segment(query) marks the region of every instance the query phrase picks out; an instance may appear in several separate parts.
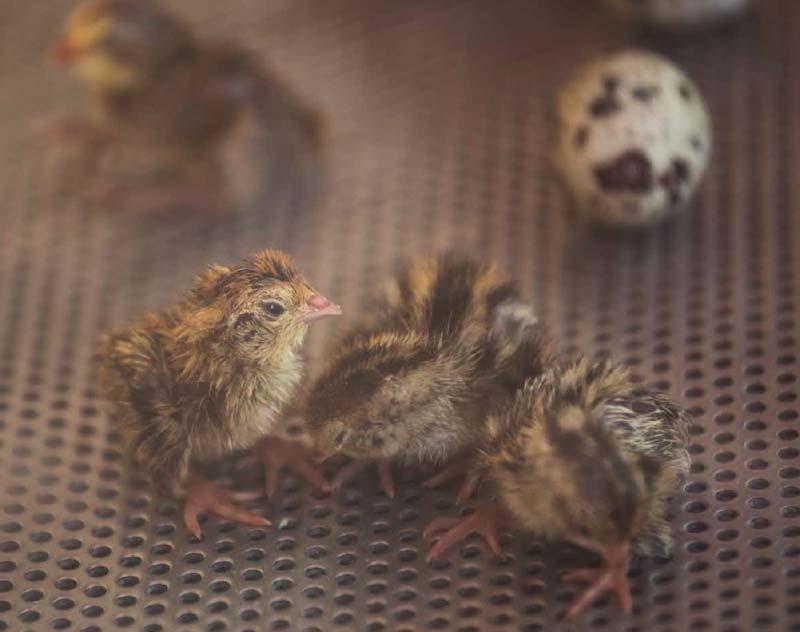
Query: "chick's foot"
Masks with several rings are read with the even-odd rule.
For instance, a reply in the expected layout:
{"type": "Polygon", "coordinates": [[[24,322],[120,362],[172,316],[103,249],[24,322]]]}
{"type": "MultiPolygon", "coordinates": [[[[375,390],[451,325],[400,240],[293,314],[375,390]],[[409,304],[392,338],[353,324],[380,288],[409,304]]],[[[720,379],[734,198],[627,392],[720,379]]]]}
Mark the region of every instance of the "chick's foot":
{"type": "Polygon", "coordinates": [[[311,463],[312,456],[307,448],[295,441],[289,441],[276,437],[266,437],[261,439],[255,449],[256,457],[263,463],[265,480],[265,493],[267,497],[273,496],[277,489],[280,471],[284,466],[313,485],[317,489],[328,492],[332,490],[332,486],[311,463]]]}
{"type": "Polygon", "coordinates": [[[443,470],[424,481],[423,487],[428,488],[437,488],[459,478],[464,477],[456,497],[456,503],[461,504],[473,496],[476,492],[480,483],[481,477],[479,474],[473,471],[472,461],[466,458],[455,461],[446,466],[443,470]]]}
{"type": "MultiPolygon", "coordinates": [[[[332,489],[340,490],[346,482],[360,472],[373,463],[369,461],[353,460],[338,471],[331,482],[332,489]]],[[[385,461],[379,461],[375,463],[378,470],[380,489],[390,498],[394,498],[395,492],[393,477],[389,463],[385,461]]]]}
{"type": "Polygon", "coordinates": [[[601,547],[592,545],[580,544],[599,553],[603,558],[603,567],[595,569],[580,569],[568,572],[562,575],[561,580],[567,583],[580,583],[589,584],[588,588],[573,602],[565,614],[566,620],[573,619],[582,613],[599,597],[608,592],[613,592],[621,608],[625,614],[630,614],[632,607],[632,601],[627,576],[629,557],[629,545],[614,547],[601,547]]]}
{"type": "Polygon", "coordinates": [[[484,538],[495,555],[500,558],[505,558],[499,543],[499,532],[503,519],[503,512],[499,506],[493,504],[481,505],[474,513],[462,518],[440,517],[435,519],[427,525],[423,532],[423,537],[429,538],[442,531],[446,531],[431,549],[426,559],[429,562],[442,556],[446,551],[457,543],[464,540],[471,534],[476,533],[484,538]]]}
{"type": "Polygon", "coordinates": [[[394,498],[395,494],[395,489],[391,469],[389,463],[385,461],[382,461],[377,464],[381,490],[390,498],[394,498]]]}
{"type": "Polygon", "coordinates": [[[233,501],[232,493],[197,474],[192,474],[189,480],[183,514],[184,521],[189,531],[198,538],[202,535],[199,519],[200,513],[208,513],[250,526],[267,526],[271,524],[266,518],[248,511],[236,505],[233,501]]]}

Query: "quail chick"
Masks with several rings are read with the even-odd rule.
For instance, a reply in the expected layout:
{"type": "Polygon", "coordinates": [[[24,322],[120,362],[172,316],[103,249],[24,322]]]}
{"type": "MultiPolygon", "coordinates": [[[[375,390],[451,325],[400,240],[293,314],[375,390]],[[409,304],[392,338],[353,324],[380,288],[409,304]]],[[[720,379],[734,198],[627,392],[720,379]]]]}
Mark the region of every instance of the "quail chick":
{"type": "MultiPolygon", "coordinates": [[[[297,454],[280,441],[272,446],[262,438],[271,433],[281,411],[293,395],[303,370],[299,352],[310,322],[341,313],[340,308],[316,292],[286,254],[265,249],[235,267],[213,266],[197,279],[185,299],[171,309],[147,315],[135,325],[106,336],[101,342],[99,376],[102,389],[116,408],[124,442],[132,459],[149,477],[156,490],[173,497],[185,499],[184,519],[190,531],[199,536],[198,512],[205,511],[248,524],[269,524],[265,519],[235,506],[226,492],[203,478],[194,466],[261,443],[260,452],[289,465],[297,454]]],[[[326,485],[318,474],[315,484],[326,485]]]]}
{"type": "MultiPolygon", "coordinates": [[[[669,555],[672,543],[669,525],[665,517],[666,501],[689,470],[687,413],[664,396],[636,388],[626,371],[605,361],[595,362],[582,358],[561,361],[537,378],[529,379],[506,410],[489,420],[481,459],[497,489],[500,505],[487,506],[457,523],[431,550],[429,560],[439,556],[444,550],[473,531],[483,534],[499,554],[495,530],[499,520],[505,518],[521,528],[546,539],[565,539],[602,556],[603,568],[573,571],[562,578],[569,582],[587,582],[590,586],[568,609],[567,618],[577,616],[602,594],[612,590],[626,614],[632,607],[626,576],[630,553],[669,555]]],[[[447,523],[441,519],[427,529],[429,535],[447,523]]]]}
{"type": "MultiPolygon", "coordinates": [[[[322,453],[344,453],[356,460],[338,474],[336,485],[369,462],[378,462],[383,490],[392,497],[394,491],[388,463],[439,464],[469,452],[481,435],[483,422],[497,402],[515,391],[502,378],[503,369],[524,331],[536,329],[536,320],[529,307],[520,302],[516,288],[493,268],[450,254],[415,261],[389,284],[377,307],[378,316],[345,337],[330,364],[314,384],[307,399],[306,420],[311,434],[322,453]]],[[[429,480],[429,485],[442,484],[465,469],[457,467],[429,480]]],[[[478,482],[474,476],[465,481],[458,497],[469,496],[478,482]]]]}
{"type": "MultiPolygon", "coordinates": [[[[129,195],[142,208],[184,203],[207,206],[225,185],[220,180],[219,152],[221,143],[227,138],[242,114],[249,110],[269,134],[269,143],[283,170],[300,169],[318,149],[320,128],[318,115],[299,100],[270,69],[248,51],[232,43],[216,43],[198,39],[187,25],[150,0],[89,0],[77,6],[68,19],[64,35],[53,49],[54,57],[73,68],[86,85],[91,108],[89,120],[60,126],[64,134],[82,137],[99,160],[111,148],[144,148],[151,182],[139,183],[129,195]]],[[[110,190],[124,190],[119,183],[110,190]]]]}

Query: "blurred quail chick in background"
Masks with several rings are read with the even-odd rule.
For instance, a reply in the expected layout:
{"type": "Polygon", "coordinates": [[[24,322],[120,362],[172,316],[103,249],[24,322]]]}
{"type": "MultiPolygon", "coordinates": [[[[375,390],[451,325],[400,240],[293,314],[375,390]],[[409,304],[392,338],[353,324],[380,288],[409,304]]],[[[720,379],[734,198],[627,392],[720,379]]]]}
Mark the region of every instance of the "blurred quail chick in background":
{"type": "Polygon", "coordinates": [[[320,122],[316,113],[303,103],[254,55],[236,44],[207,42],[195,37],[188,25],[149,0],[90,0],[79,5],[69,17],[64,35],[52,51],[55,58],[70,66],[87,87],[90,109],[87,119],[65,119],[50,128],[51,135],[80,142],[90,163],[95,165],[99,181],[92,193],[113,207],[152,210],[181,206],[210,210],[225,210],[232,202],[220,157],[223,142],[230,137],[243,115],[249,112],[265,132],[273,165],[283,173],[271,174],[274,180],[288,179],[314,162],[320,143],[320,122]],[[100,178],[101,166],[111,173],[100,178]]]}
{"type": "MultiPolygon", "coordinates": [[[[342,340],[332,360],[310,389],[305,416],[310,434],[322,454],[343,453],[355,459],[335,479],[336,486],[370,462],[378,463],[382,489],[391,497],[395,492],[388,464],[442,464],[455,457],[467,457],[481,435],[486,415],[522,383],[509,385],[512,376],[502,374],[520,340],[538,328],[530,307],[520,302],[516,288],[493,267],[449,254],[414,261],[388,284],[371,321],[365,322],[342,340]]],[[[457,460],[453,467],[430,480],[428,485],[438,485],[465,472],[457,460]]],[[[465,480],[458,497],[471,496],[477,483],[476,475],[465,480]]]]}
{"type": "Polygon", "coordinates": [[[199,536],[198,512],[205,511],[250,525],[269,524],[267,520],[234,505],[230,493],[205,479],[194,466],[258,444],[259,455],[268,461],[266,470],[274,477],[280,465],[289,465],[318,486],[328,486],[304,460],[300,447],[279,439],[265,437],[273,430],[284,406],[291,400],[303,372],[300,351],[309,323],[341,312],[340,308],[316,292],[286,254],[266,249],[232,268],[215,265],[197,279],[185,299],[169,310],[150,314],[132,326],[104,337],[99,348],[101,389],[115,406],[125,445],[133,461],[147,474],[157,491],[176,498],[185,498],[184,519],[190,531],[199,536]]]}
{"type": "Polygon", "coordinates": [[[567,609],[567,619],[578,615],[603,593],[613,591],[625,613],[630,612],[631,599],[626,577],[630,553],[669,556],[673,541],[666,517],[666,502],[689,470],[688,440],[689,416],[663,395],[644,391],[634,385],[626,371],[607,362],[582,358],[558,361],[538,377],[529,379],[505,411],[492,417],[487,425],[481,458],[499,498],[499,505],[485,505],[463,520],[437,519],[426,530],[426,536],[447,527],[452,527],[430,551],[429,560],[438,557],[451,545],[473,532],[481,533],[500,556],[496,533],[499,520],[504,520],[549,541],[564,539],[601,555],[603,567],[573,571],[564,575],[564,581],[589,583],[589,588],[567,609]]]}

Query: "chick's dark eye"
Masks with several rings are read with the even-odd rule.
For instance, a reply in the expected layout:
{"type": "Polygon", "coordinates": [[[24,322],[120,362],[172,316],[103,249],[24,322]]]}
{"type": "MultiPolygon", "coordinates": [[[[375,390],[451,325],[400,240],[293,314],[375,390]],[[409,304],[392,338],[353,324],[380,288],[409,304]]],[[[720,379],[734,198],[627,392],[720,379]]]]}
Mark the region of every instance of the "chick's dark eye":
{"type": "Polygon", "coordinates": [[[262,308],[265,313],[271,316],[275,317],[279,316],[285,312],[285,308],[279,303],[274,301],[267,301],[262,304],[262,308]]]}

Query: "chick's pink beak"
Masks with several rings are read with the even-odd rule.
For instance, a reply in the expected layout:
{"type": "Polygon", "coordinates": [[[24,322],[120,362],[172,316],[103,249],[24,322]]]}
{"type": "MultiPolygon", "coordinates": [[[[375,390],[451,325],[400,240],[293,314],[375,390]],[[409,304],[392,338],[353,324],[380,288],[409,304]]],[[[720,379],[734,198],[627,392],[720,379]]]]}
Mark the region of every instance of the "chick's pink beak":
{"type": "Polygon", "coordinates": [[[341,307],[320,294],[314,294],[308,300],[305,308],[301,310],[296,319],[302,323],[307,323],[322,319],[330,316],[341,315],[342,312],[341,307]]]}

